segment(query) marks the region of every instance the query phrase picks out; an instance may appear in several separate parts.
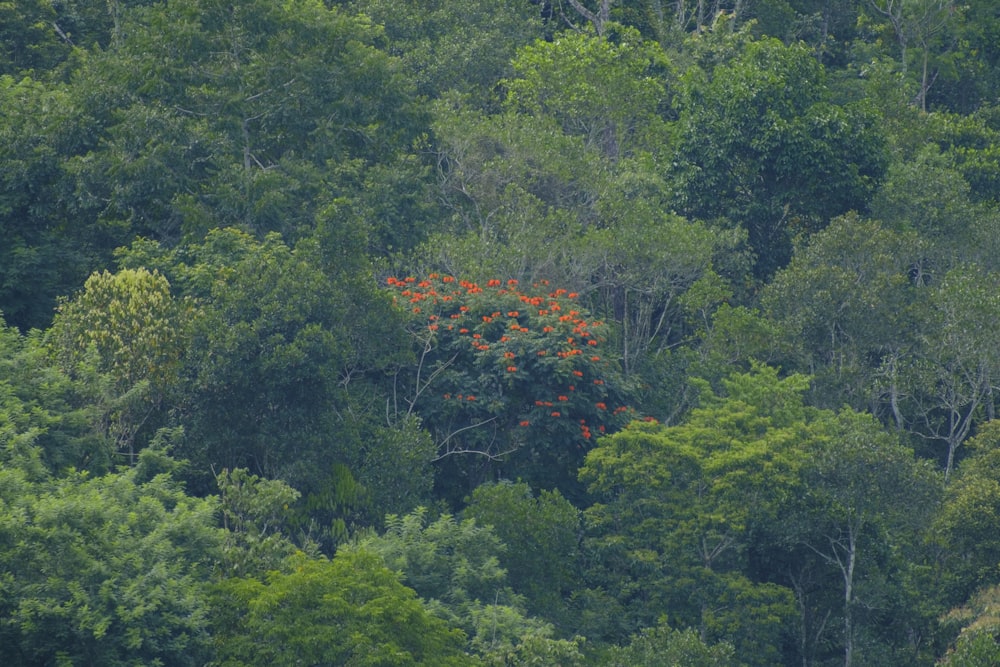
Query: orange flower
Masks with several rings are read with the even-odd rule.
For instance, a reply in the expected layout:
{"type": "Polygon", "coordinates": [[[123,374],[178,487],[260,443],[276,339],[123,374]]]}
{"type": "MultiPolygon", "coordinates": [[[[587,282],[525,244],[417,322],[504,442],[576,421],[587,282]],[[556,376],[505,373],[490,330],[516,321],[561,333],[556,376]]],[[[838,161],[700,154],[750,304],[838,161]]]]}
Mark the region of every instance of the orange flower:
{"type": "Polygon", "coordinates": [[[598,345],[598,342],[596,340],[592,339],[591,339],[587,341],[588,343],[588,345],[594,346],[598,345]]]}
{"type": "Polygon", "coordinates": [[[567,396],[563,395],[558,396],[558,398],[559,401],[567,401],[569,400],[567,396]]]}
{"type": "Polygon", "coordinates": [[[449,283],[454,282],[455,278],[453,276],[447,275],[441,278],[444,283],[449,283]]]}
{"type": "Polygon", "coordinates": [[[502,284],[500,280],[496,279],[490,279],[487,283],[487,287],[496,287],[501,285],[502,284]]]}
{"type": "Polygon", "coordinates": [[[546,326],[542,328],[544,333],[549,333],[553,331],[555,329],[554,328],[550,326],[546,326]]]}
{"type": "Polygon", "coordinates": [[[506,316],[510,317],[515,318],[519,316],[519,312],[517,311],[509,311],[506,316]]]}
{"type": "Polygon", "coordinates": [[[522,427],[527,427],[530,425],[530,421],[526,420],[524,420],[519,423],[519,425],[522,427]]]}
{"type": "Polygon", "coordinates": [[[435,324],[432,324],[428,326],[428,329],[432,331],[436,331],[438,329],[439,325],[435,324]]]}
{"type": "Polygon", "coordinates": [[[591,361],[596,362],[600,361],[600,357],[598,356],[593,356],[592,358],[591,356],[591,361]]]}
{"type": "Polygon", "coordinates": [[[537,352],[537,356],[545,356],[547,353],[547,351],[545,350],[540,350],[537,352]]]}
{"type": "Polygon", "coordinates": [[[474,339],[481,339],[481,334],[476,333],[471,337],[474,339]]]}
{"type": "Polygon", "coordinates": [[[515,366],[508,366],[506,370],[509,372],[515,372],[517,371],[517,367],[515,366]]]}
{"type": "Polygon", "coordinates": [[[561,416],[560,412],[556,411],[555,411],[551,413],[552,418],[553,417],[559,417],[561,416]]]}
{"type": "Polygon", "coordinates": [[[458,330],[460,334],[465,334],[469,333],[469,330],[466,328],[462,328],[458,330]]]}
{"type": "Polygon", "coordinates": [[[606,404],[603,402],[599,402],[595,404],[595,408],[596,407],[601,410],[606,410],[607,408],[606,404]]]}
{"type": "Polygon", "coordinates": [[[571,373],[575,376],[579,377],[583,377],[583,372],[579,370],[575,370],[571,373]]]}
{"type": "Polygon", "coordinates": [[[508,286],[514,286],[518,285],[518,281],[515,279],[511,279],[507,281],[508,286]]]}
{"type": "Polygon", "coordinates": [[[468,401],[475,401],[476,399],[476,397],[472,395],[470,395],[466,397],[467,402],[468,401]]]}
{"type": "Polygon", "coordinates": [[[483,315],[485,316],[482,316],[482,321],[488,323],[492,321],[492,317],[483,315]]]}
{"type": "Polygon", "coordinates": [[[508,351],[503,354],[504,358],[511,359],[515,358],[515,353],[508,351]]]}

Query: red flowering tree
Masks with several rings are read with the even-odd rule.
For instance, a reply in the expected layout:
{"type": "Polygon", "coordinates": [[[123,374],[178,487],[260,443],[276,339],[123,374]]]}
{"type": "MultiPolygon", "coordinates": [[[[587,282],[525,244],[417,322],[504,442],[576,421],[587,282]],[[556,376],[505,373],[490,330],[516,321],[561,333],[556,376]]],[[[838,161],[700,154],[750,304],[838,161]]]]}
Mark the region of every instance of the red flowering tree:
{"type": "Polygon", "coordinates": [[[426,278],[388,279],[398,306],[411,314],[410,330],[416,342],[418,354],[416,367],[402,370],[396,377],[394,415],[417,414],[438,443],[438,458],[443,470],[466,476],[472,486],[495,474],[522,478],[538,486],[567,488],[575,483],[576,471],[598,436],[619,429],[632,415],[624,403],[625,388],[618,364],[607,357],[604,323],[592,319],[577,303],[575,294],[540,283],[524,289],[515,281],[490,280],[483,285],[433,273],[426,278]]]}

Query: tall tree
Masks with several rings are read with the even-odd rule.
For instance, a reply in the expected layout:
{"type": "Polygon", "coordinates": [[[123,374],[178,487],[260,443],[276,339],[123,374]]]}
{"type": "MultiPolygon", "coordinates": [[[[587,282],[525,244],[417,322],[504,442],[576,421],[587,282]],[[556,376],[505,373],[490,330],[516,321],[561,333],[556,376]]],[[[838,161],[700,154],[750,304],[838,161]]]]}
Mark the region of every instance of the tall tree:
{"type": "MultiPolygon", "coordinates": [[[[756,259],[754,275],[765,280],[790,260],[794,237],[821,229],[833,217],[851,210],[864,210],[887,165],[886,154],[873,111],[865,104],[836,105],[831,102],[823,68],[804,45],[786,46],[774,38],[747,42],[734,57],[714,63],[709,58],[704,68],[691,68],[683,75],[678,98],[677,146],[671,173],[680,212],[692,218],[728,220],[730,224],[744,226],[756,259]]],[[[710,35],[702,38],[711,53],[713,43],[728,51],[733,45],[710,35]]]]}

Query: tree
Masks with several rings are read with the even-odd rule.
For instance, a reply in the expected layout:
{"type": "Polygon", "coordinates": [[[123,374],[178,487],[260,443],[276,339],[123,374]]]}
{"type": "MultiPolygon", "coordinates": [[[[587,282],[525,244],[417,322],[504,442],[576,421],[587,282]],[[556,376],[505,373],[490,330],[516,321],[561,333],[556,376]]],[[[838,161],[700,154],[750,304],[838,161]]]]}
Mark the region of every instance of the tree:
{"type": "Polygon", "coordinates": [[[977,426],[977,435],[968,441],[969,456],[961,461],[950,480],[932,525],[934,541],[939,546],[938,571],[941,584],[940,597],[948,607],[964,604],[979,590],[985,590],[1000,580],[1000,569],[993,555],[1000,516],[1000,486],[996,477],[1000,464],[1000,453],[997,448],[1000,425],[994,420],[977,426]]]}
{"type": "Polygon", "coordinates": [[[578,638],[571,640],[552,639],[553,626],[524,612],[523,599],[510,588],[498,559],[507,549],[489,526],[480,526],[472,519],[456,520],[452,515],[443,515],[430,522],[426,509],[420,508],[405,516],[388,516],[384,534],[363,537],[351,548],[380,554],[390,568],[400,574],[403,582],[412,587],[433,612],[454,627],[462,628],[469,638],[467,650],[488,665],[553,664],[582,665],[578,638]]]}
{"type": "Polygon", "coordinates": [[[578,584],[582,565],[578,538],[581,527],[581,513],[557,491],[541,490],[536,496],[526,483],[504,483],[482,485],[474,490],[462,516],[474,519],[478,525],[490,527],[507,548],[497,556],[507,573],[507,579],[513,589],[525,597],[526,610],[551,622],[565,635],[574,622],[572,611],[567,603],[578,584]]]}
{"type": "Polygon", "coordinates": [[[610,667],[725,667],[738,664],[733,646],[725,643],[706,645],[693,628],[676,631],[663,623],[653,628],[648,628],[632,638],[628,645],[611,649],[606,664],[610,667]]]}
{"type": "Polygon", "coordinates": [[[508,478],[520,477],[542,488],[560,488],[567,494],[578,492],[572,476],[584,455],[600,433],[613,431],[624,419],[629,407],[624,404],[626,386],[613,360],[606,357],[606,324],[591,318],[577,302],[577,294],[543,284],[521,287],[516,280],[491,279],[484,285],[433,273],[426,280],[389,278],[387,282],[401,313],[411,316],[409,331],[415,341],[416,366],[403,366],[395,377],[396,388],[387,409],[391,420],[418,415],[437,443],[437,460],[454,467],[444,468],[438,476],[439,488],[463,495],[483,481],[494,465],[508,478]],[[478,457],[465,468],[458,458],[478,457]]]}
{"type": "Polygon", "coordinates": [[[959,446],[964,442],[983,413],[990,419],[993,414],[993,391],[1000,368],[993,352],[995,345],[990,337],[994,330],[991,325],[1000,309],[996,294],[998,274],[981,272],[975,267],[961,267],[946,274],[938,285],[929,293],[927,318],[930,324],[921,337],[921,346],[911,369],[913,422],[909,428],[920,437],[943,445],[944,451],[935,453],[943,465],[946,481],[952,471],[959,446]]]}
{"type": "Polygon", "coordinates": [[[898,43],[900,51],[899,62],[904,76],[909,69],[912,49],[917,49],[919,91],[914,103],[926,112],[928,92],[940,73],[934,65],[941,54],[936,54],[931,50],[946,49],[952,40],[942,39],[950,25],[957,21],[962,9],[952,0],[870,0],[869,6],[876,14],[887,20],[898,43]]]}
{"type": "MultiPolygon", "coordinates": [[[[677,143],[671,173],[680,213],[690,218],[709,220],[721,219],[744,226],[756,258],[754,276],[765,280],[790,260],[794,237],[820,230],[831,218],[854,209],[863,212],[887,165],[885,150],[873,111],[864,104],[839,105],[831,103],[823,68],[804,45],[785,46],[775,39],[761,39],[737,46],[738,52],[730,59],[724,51],[717,63],[708,58],[705,67],[691,67],[680,80],[678,98],[677,143]]],[[[700,39],[712,49],[711,35],[700,39]]],[[[732,49],[724,41],[719,48],[732,49]]]]}
{"type": "Polygon", "coordinates": [[[80,663],[110,665],[157,664],[198,665],[210,658],[209,612],[207,584],[221,545],[221,533],[215,526],[216,500],[187,497],[169,471],[177,465],[159,450],[142,451],[135,468],[95,477],[75,470],[55,479],[12,464],[6,449],[0,479],[0,595],[0,652],[5,665],[80,663]]]}
{"type": "Polygon", "coordinates": [[[105,419],[110,437],[118,450],[127,453],[129,462],[134,462],[136,439],[148,420],[162,408],[168,394],[178,380],[183,351],[190,343],[190,324],[195,313],[190,306],[172,298],[168,281],[156,272],[126,269],[113,275],[106,271],[90,276],[78,297],[61,302],[52,330],[53,344],[66,372],[73,373],[92,351],[97,357],[97,371],[106,375],[112,380],[105,419]]]}
{"type": "Polygon", "coordinates": [[[271,571],[264,580],[233,578],[220,583],[215,595],[217,654],[221,665],[259,665],[336,664],[402,666],[461,666],[478,664],[474,659],[462,652],[462,633],[431,614],[417,598],[413,590],[405,587],[374,553],[358,550],[343,550],[332,559],[291,556],[286,571],[271,571]]]}
{"type": "Polygon", "coordinates": [[[398,56],[415,82],[419,93],[433,100],[449,92],[458,92],[470,96],[472,106],[494,104],[495,84],[510,73],[512,59],[517,49],[542,36],[542,16],[536,3],[524,1],[503,3],[438,0],[431,2],[393,2],[385,0],[356,0],[352,6],[384,27],[389,52],[398,56]]]}
{"type": "Polygon", "coordinates": [[[767,580],[753,579],[747,556],[759,528],[780,522],[788,499],[801,492],[799,471],[804,462],[806,444],[823,432],[826,414],[804,407],[801,395],[809,380],[799,375],[780,380],[775,370],[757,366],[750,374],[735,374],[725,381],[726,394],[717,395],[703,384],[701,402],[683,422],[671,427],[639,423],[604,439],[589,453],[580,474],[597,500],[585,513],[589,536],[585,545],[606,571],[603,576],[599,567],[590,573],[590,585],[599,584],[616,597],[633,629],[652,625],[657,615],[667,610],[667,622],[676,629],[694,627],[707,642],[729,641],[742,656],[752,656],[763,664],[781,659],[794,616],[791,590],[767,580]]]}
{"type": "Polygon", "coordinates": [[[887,607],[886,592],[877,588],[879,577],[872,575],[866,552],[888,538],[904,542],[906,533],[913,534],[922,528],[934,506],[940,486],[938,478],[926,462],[916,461],[911,450],[900,445],[894,435],[888,433],[870,416],[845,410],[839,413],[833,430],[828,437],[816,440],[810,448],[809,461],[804,471],[810,502],[816,508],[813,523],[816,532],[803,538],[805,544],[839,573],[842,580],[842,632],[843,664],[848,667],[865,657],[858,649],[858,614],[863,610],[872,615],[887,607]],[[863,587],[862,582],[869,578],[875,586],[863,587]]]}
{"type": "MultiPolygon", "coordinates": [[[[180,374],[189,388],[179,399],[174,416],[185,432],[178,451],[193,462],[188,476],[193,487],[206,494],[215,490],[214,470],[246,468],[251,474],[284,481],[303,494],[299,506],[304,527],[314,519],[328,532],[332,526],[359,521],[373,510],[369,503],[377,497],[381,509],[394,509],[392,497],[419,498],[430,490],[430,450],[412,423],[404,421],[387,430],[383,408],[386,400],[379,386],[383,371],[404,359],[406,343],[401,321],[365,269],[365,256],[344,258],[353,248],[326,244],[338,236],[301,240],[293,249],[275,233],[258,242],[247,234],[230,229],[211,232],[204,242],[170,250],[152,242],[138,243],[120,255],[124,266],[151,266],[169,276],[172,284],[199,309],[180,374]],[[381,487],[373,496],[368,481],[381,487]]],[[[328,534],[322,537],[327,548],[344,536],[328,534]]]]}
{"type": "Polygon", "coordinates": [[[0,447],[6,450],[7,462],[19,460],[55,474],[71,469],[103,473],[113,467],[114,452],[105,432],[100,426],[102,419],[100,406],[94,404],[94,395],[108,383],[91,363],[85,363],[86,373],[71,375],[62,370],[42,332],[36,331],[24,336],[0,320],[0,442],[0,447]]]}
{"type": "Polygon", "coordinates": [[[915,311],[925,282],[934,279],[926,258],[931,248],[910,230],[896,230],[877,221],[865,220],[853,214],[832,220],[829,226],[811,237],[809,243],[798,250],[788,267],[779,272],[761,292],[761,308],[778,335],[783,353],[778,358],[815,378],[813,389],[816,403],[833,409],[846,405],[875,414],[902,429],[906,421],[904,402],[909,393],[901,377],[917,345],[918,317],[915,311]]]}

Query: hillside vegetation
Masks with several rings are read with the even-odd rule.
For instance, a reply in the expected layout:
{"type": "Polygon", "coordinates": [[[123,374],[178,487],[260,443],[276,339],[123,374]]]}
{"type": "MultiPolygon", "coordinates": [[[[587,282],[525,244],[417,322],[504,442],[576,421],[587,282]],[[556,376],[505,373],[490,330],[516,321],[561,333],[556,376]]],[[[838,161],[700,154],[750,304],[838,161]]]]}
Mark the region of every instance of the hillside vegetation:
{"type": "Polygon", "coordinates": [[[983,0],[364,0],[19,0],[0,4],[0,663],[7,665],[281,665],[960,666],[1000,664],[1000,213],[1000,5],[983,0]]]}

